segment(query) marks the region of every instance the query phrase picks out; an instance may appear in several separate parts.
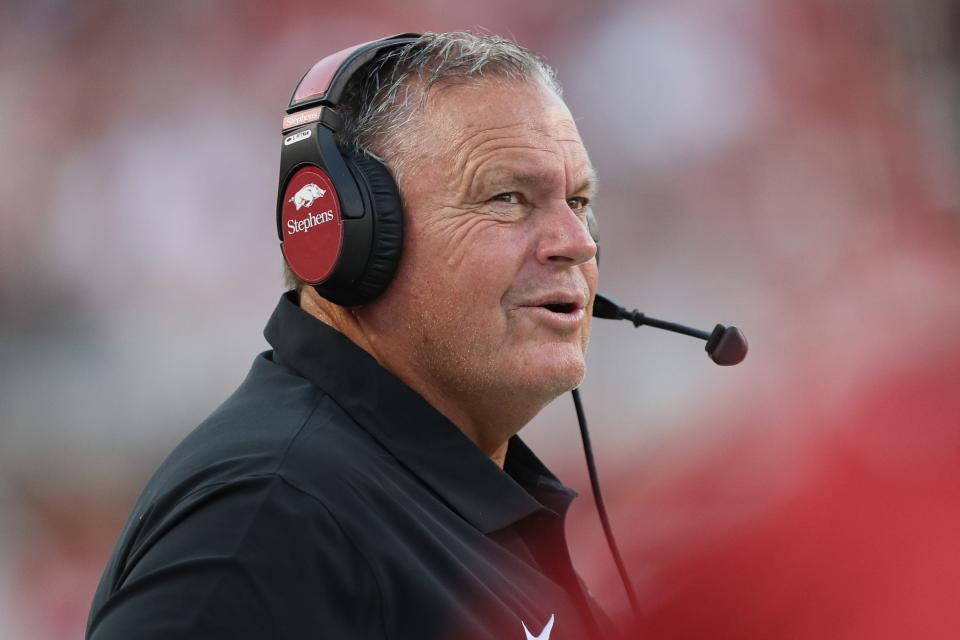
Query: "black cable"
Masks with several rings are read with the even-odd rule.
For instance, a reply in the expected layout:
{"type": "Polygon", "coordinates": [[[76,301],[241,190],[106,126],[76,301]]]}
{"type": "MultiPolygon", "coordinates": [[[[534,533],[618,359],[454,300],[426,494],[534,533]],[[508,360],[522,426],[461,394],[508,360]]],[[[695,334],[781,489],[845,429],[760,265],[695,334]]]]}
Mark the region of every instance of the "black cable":
{"type": "Polygon", "coordinates": [[[606,511],[602,496],[585,417],[578,388],[574,388],[572,393],[581,435],[592,491],[599,516],[606,539],[627,595],[635,620],[639,623],[641,618],[639,604],[632,584],[629,579],[612,531],[606,511]]]}

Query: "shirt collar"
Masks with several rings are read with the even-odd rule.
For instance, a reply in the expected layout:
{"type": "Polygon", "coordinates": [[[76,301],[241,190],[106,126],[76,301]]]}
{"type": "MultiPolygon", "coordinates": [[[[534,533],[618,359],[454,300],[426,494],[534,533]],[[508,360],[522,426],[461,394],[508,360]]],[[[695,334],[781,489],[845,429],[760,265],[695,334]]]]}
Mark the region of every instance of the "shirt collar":
{"type": "Polygon", "coordinates": [[[301,309],[295,292],[288,292],[282,296],[263,333],[274,350],[274,359],[295,371],[326,392],[363,428],[462,517],[483,533],[489,533],[510,525],[538,511],[562,517],[576,494],[562,484],[516,435],[510,441],[503,471],[452,423],[412,389],[380,365],[372,356],[334,329],[301,309]]]}

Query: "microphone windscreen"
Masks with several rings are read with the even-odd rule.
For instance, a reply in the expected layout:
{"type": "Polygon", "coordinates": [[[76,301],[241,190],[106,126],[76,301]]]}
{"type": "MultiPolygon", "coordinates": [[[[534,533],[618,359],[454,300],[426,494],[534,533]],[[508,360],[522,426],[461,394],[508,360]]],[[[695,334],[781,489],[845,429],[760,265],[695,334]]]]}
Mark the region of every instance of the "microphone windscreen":
{"type": "Polygon", "coordinates": [[[707,350],[710,357],[716,364],[724,366],[734,365],[743,361],[747,353],[748,345],[742,333],[735,326],[723,327],[718,339],[708,341],[707,350]]]}

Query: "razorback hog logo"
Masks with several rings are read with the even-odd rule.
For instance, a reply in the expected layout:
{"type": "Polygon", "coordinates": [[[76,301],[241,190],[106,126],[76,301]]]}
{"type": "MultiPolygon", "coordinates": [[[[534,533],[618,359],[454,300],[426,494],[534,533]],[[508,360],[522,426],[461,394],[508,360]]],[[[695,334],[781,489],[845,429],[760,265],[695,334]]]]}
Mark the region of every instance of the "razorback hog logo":
{"type": "Polygon", "coordinates": [[[309,183],[297,191],[289,201],[295,205],[298,211],[303,207],[310,207],[316,199],[324,196],[326,191],[314,183],[309,183]]]}

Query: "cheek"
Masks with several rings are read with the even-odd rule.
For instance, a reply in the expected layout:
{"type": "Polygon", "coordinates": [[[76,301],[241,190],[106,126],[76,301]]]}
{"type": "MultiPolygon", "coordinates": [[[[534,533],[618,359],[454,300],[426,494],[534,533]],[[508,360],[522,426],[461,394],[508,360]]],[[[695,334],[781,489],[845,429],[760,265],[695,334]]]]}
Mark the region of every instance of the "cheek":
{"type": "Polygon", "coordinates": [[[599,276],[599,268],[595,258],[581,266],[581,270],[588,286],[590,290],[591,294],[596,292],[598,286],[599,276]]]}
{"type": "MultiPolygon", "coordinates": [[[[599,276],[599,272],[597,264],[595,260],[583,265],[582,269],[590,293],[591,301],[598,288],[599,276]]],[[[586,350],[592,326],[592,314],[593,306],[592,302],[588,306],[583,326],[582,339],[582,346],[584,353],[586,350]]]]}
{"type": "Polygon", "coordinates": [[[518,227],[483,218],[466,218],[419,230],[411,243],[411,260],[420,266],[420,278],[429,278],[434,287],[443,287],[445,295],[469,301],[471,307],[489,306],[499,302],[514,283],[523,263],[525,241],[518,227]]]}
{"type": "Polygon", "coordinates": [[[476,243],[468,254],[460,262],[457,269],[451,271],[451,276],[456,279],[454,284],[471,305],[486,314],[495,314],[504,321],[507,309],[505,305],[513,298],[509,294],[516,286],[522,272],[524,261],[522,252],[515,248],[521,246],[521,239],[507,234],[494,234],[492,238],[476,243]]]}
{"type": "Polygon", "coordinates": [[[501,302],[512,281],[509,271],[504,269],[504,262],[490,255],[484,242],[476,242],[453,263],[441,251],[442,245],[422,243],[402,256],[404,261],[395,281],[388,290],[385,302],[397,317],[407,318],[407,330],[420,348],[439,349],[449,354],[456,352],[478,359],[502,341],[506,328],[506,315],[501,302]]]}

